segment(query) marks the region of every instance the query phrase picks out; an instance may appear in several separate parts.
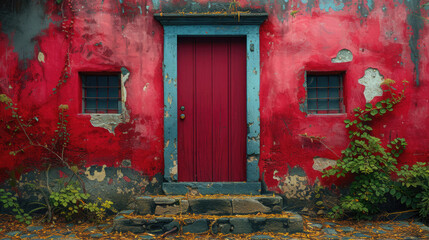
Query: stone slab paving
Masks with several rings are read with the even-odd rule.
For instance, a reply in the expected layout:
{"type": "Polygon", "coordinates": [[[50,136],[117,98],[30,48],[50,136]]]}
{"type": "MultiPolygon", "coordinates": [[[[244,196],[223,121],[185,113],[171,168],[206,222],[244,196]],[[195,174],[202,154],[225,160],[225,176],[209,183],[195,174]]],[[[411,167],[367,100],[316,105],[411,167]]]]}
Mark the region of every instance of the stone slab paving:
{"type": "Polygon", "coordinates": [[[34,224],[29,226],[9,219],[0,218],[0,239],[58,239],[65,240],[88,239],[163,239],[196,239],[339,239],[343,240],[350,239],[429,239],[429,227],[420,222],[406,221],[375,222],[337,221],[304,217],[302,219],[302,228],[295,231],[282,232],[286,227],[291,228],[291,222],[278,217],[269,218],[263,214],[251,217],[240,215],[236,217],[229,216],[215,217],[206,216],[200,219],[179,219],[175,217],[158,217],[138,219],[131,219],[121,216],[118,220],[131,222],[130,229],[139,228],[142,232],[135,233],[129,232],[114,232],[114,219],[109,220],[102,224],[75,223],[71,224],[60,223],[56,224],[34,224]],[[173,232],[167,236],[163,233],[176,228],[181,228],[180,233],[173,232]],[[257,229],[259,232],[249,233],[257,229]],[[146,224],[145,228],[141,227],[146,224]]]}

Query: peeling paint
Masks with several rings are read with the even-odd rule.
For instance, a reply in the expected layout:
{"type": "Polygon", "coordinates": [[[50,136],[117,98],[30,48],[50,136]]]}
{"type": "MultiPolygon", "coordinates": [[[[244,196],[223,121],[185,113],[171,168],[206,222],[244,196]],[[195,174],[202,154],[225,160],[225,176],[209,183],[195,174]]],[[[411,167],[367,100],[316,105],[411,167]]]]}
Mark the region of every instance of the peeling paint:
{"type": "Polygon", "coordinates": [[[347,49],[342,49],[337,53],[336,57],[331,59],[331,62],[334,63],[340,63],[351,62],[353,59],[353,55],[351,51],[347,49]]]}
{"type": "Polygon", "coordinates": [[[170,168],[170,174],[172,179],[175,179],[174,175],[175,176],[177,176],[178,170],[177,164],[177,160],[174,160],[173,163],[173,167],[170,168]]]}
{"type": "Polygon", "coordinates": [[[288,176],[282,177],[280,183],[279,182],[279,187],[286,198],[290,199],[309,200],[311,196],[311,190],[308,184],[308,176],[289,175],[288,176]]]}
{"type": "Polygon", "coordinates": [[[149,82],[148,84],[147,82],[143,88],[143,91],[146,91],[149,86],[149,82]]]}
{"type": "Polygon", "coordinates": [[[331,9],[334,11],[339,11],[343,9],[344,7],[344,3],[340,2],[337,6],[337,1],[333,0],[319,0],[319,8],[322,10],[326,10],[324,11],[329,12],[330,8],[331,9]]]}
{"type": "Polygon", "coordinates": [[[374,97],[383,95],[383,92],[381,86],[384,77],[379,73],[378,69],[370,68],[369,68],[365,70],[365,75],[357,81],[361,84],[365,86],[364,94],[366,101],[366,102],[370,102],[374,97]]]}
{"type": "Polygon", "coordinates": [[[117,172],[117,180],[118,180],[124,177],[124,175],[121,170],[122,169],[118,169],[117,172]]]}
{"type": "Polygon", "coordinates": [[[91,124],[95,127],[99,127],[104,128],[110,132],[110,133],[115,134],[115,128],[120,124],[125,122],[122,115],[118,114],[91,114],[91,118],[90,120],[91,124]]]}
{"type": "Polygon", "coordinates": [[[92,167],[90,167],[86,168],[85,174],[88,179],[93,181],[96,180],[99,182],[102,182],[106,177],[106,170],[105,172],[106,165],[103,165],[101,171],[98,171],[94,170],[94,171],[91,175],[91,171],[90,171],[92,167]]]}
{"type": "Polygon", "coordinates": [[[314,157],[313,160],[314,161],[313,168],[314,170],[322,172],[325,169],[329,167],[335,166],[336,165],[336,161],[331,159],[318,157],[314,157]]]}
{"type": "Polygon", "coordinates": [[[38,61],[44,63],[45,63],[45,57],[43,53],[44,52],[39,52],[38,55],[38,61]]]}

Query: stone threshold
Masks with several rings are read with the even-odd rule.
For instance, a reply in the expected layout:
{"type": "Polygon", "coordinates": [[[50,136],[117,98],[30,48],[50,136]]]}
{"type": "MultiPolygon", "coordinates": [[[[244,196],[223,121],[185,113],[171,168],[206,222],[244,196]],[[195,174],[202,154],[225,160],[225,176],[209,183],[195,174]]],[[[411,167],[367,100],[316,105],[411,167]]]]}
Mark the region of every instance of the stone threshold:
{"type": "Polygon", "coordinates": [[[283,200],[280,196],[270,195],[259,195],[255,196],[249,195],[202,195],[194,196],[184,195],[182,196],[145,196],[137,197],[128,205],[128,209],[133,210],[136,214],[145,215],[149,214],[160,215],[198,214],[203,215],[240,215],[261,213],[266,214],[281,213],[283,206],[283,200]]]}
{"type": "Polygon", "coordinates": [[[256,195],[261,193],[261,182],[164,182],[162,187],[165,194],[168,195],[184,195],[190,193],[198,193],[203,195],[222,194],[251,194],[256,195]]]}
{"type": "Polygon", "coordinates": [[[303,231],[303,221],[300,215],[292,213],[272,214],[268,214],[248,216],[200,216],[196,217],[191,215],[184,215],[173,217],[162,217],[126,215],[133,212],[126,211],[114,218],[113,225],[113,230],[120,232],[131,232],[137,234],[141,233],[162,234],[171,231],[178,232],[182,234],[190,233],[230,234],[242,234],[259,232],[272,233],[294,233],[303,231]]]}

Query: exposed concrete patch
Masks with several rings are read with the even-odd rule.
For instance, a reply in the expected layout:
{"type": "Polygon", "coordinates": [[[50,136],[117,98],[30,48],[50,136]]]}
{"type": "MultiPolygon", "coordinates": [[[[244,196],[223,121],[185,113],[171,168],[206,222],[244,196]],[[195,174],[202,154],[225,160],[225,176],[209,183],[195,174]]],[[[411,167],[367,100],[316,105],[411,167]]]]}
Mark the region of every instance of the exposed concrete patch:
{"type": "Polygon", "coordinates": [[[325,169],[329,167],[334,166],[336,165],[336,161],[331,159],[326,158],[314,157],[313,160],[314,161],[313,168],[314,170],[322,172],[325,169]]]}
{"type": "Polygon", "coordinates": [[[365,70],[365,75],[357,81],[361,84],[365,86],[364,94],[366,101],[367,102],[371,102],[374,97],[383,95],[383,90],[382,92],[381,84],[383,81],[384,77],[380,73],[378,69],[370,68],[369,68],[365,70]]]}
{"type": "Polygon", "coordinates": [[[101,171],[98,171],[94,170],[91,174],[91,168],[93,167],[88,167],[85,172],[85,174],[88,179],[93,181],[96,180],[99,182],[102,182],[106,177],[106,173],[105,171],[106,165],[103,165],[101,171]]]}
{"type": "Polygon", "coordinates": [[[351,51],[347,49],[343,49],[338,52],[336,57],[331,59],[331,62],[334,63],[340,63],[351,62],[353,59],[353,55],[351,51]]]}
{"type": "Polygon", "coordinates": [[[95,127],[101,127],[107,129],[110,133],[115,134],[115,129],[120,123],[124,123],[122,114],[91,114],[91,121],[90,119],[91,124],[95,127]]]}
{"type": "Polygon", "coordinates": [[[289,171],[288,175],[282,176],[276,176],[276,170],[274,173],[273,179],[279,179],[279,187],[285,197],[289,199],[308,200],[311,198],[311,190],[308,184],[308,178],[305,173],[300,167],[295,167],[289,171]]]}
{"type": "Polygon", "coordinates": [[[90,114],[91,116],[90,123],[95,127],[100,127],[104,128],[114,135],[115,135],[115,129],[118,125],[122,123],[126,123],[130,121],[130,117],[127,109],[125,103],[127,98],[127,94],[125,86],[125,82],[129,79],[130,73],[126,68],[122,67],[121,70],[121,97],[122,101],[121,106],[122,111],[121,114],[90,114]]]}

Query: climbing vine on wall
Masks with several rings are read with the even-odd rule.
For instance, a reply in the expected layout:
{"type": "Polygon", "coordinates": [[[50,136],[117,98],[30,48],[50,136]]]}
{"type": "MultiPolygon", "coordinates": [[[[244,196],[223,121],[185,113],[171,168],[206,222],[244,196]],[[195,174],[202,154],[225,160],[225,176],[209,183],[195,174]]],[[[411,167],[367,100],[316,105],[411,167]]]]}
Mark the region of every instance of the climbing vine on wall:
{"type": "Polygon", "coordinates": [[[64,83],[65,84],[69,78],[71,74],[71,69],[70,54],[72,47],[72,42],[74,34],[74,27],[73,29],[75,18],[75,14],[76,10],[73,7],[72,0],[65,0],[67,1],[60,0],[55,1],[60,5],[61,9],[62,18],[63,20],[61,24],[61,31],[65,34],[65,38],[67,42],[67,50],[64,62],[64,66],[59,79],[56,85],[52,90],[55,95],[64,83]]]}

